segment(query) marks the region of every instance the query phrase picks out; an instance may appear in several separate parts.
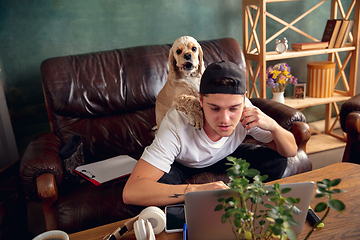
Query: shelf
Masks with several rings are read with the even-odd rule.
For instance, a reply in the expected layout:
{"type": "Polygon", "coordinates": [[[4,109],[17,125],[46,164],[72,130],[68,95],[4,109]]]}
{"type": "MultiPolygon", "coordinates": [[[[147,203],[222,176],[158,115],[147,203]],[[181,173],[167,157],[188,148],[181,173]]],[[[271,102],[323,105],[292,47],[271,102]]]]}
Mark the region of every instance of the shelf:
{"type": "Polygon", "coordinates": [[[267,0],[267,3],[281,2],[295,1],[301,1],[299,0],[267,0]]]}
{"type": "MultiPolygon", "coordinates": [[[[285,104],[301,111],[308,107],[320,105],[325,105],[324,126],[324,134],[312,135],[307,146],[307,152],[311,153],[323,151],[344,146],[345,142],[338,135],[333,132],[334,126],[339,120],[339,112],[338,103],[346,100],[355,95],[357,72],[360,33],[359,29],[360,9],[360,0],[352,0],[348,10],[344,9],[342,2],[350,3],[350,0],[324,0],[314,1],[308,9],[301,9],[298,16],[294,16],[294,19],[288,22],[281,18],[281,9],[275,13],[267,12],[267,3],[284,2],[290,2],[294,0],[242,0],[243,47],[247,67],[248,91],[248,98],[254,97],[267,98],[266,77],[266,66],[268,61],[305,57],[327,54],[328,60],[336,63],[334,83],[335,83],[334,96],[329,98],[319,98],[307,97],[304,99],[285,98],[285,104]],[[348,42],[343,48],[317,49],[298,51],[289,50],[282,54],[272,51],[267,52],[266,49],[271,49],[269,43],[272,45],[277,38],[286,31],[291,30],[307,38],[309,42],[319,42],[320,40],[298,28],[296,24],[302,20],[316,9],[325,6],[327,1],[330,1],[331,8],[329,10],[330,16],[322,20],[331,19],[348,19],[353,16],[354,23],[352,31],[348,36],[348,42]],[[267,19],[271,19],[271,25],[275,21],[277,25],[284,25],[274,33],[267,31],[267,19]],[[335,109],[336,116],[336,120],[331,124],[332,113],[335,109]],[[342,81],[342,85],[336,85],[342,81]]],[[[322,34],[317,32],[317,37],[322,34]]]]}
{"type": "MultiPolygon", "coordinates": [[[[344,52],[351,51],[356,49],[355,46],[349,46],[345,47],[339,48],[324,49],[308,50],[298,51],[288,50],[287,52],[280,54],[274,51],[267,52],[265,56],[266,61],[276,60],[294,58],[310,56],[325,54],[328,54],[338,52],[344,52]]],[[[259,61],[260,55],[256,53],[256,54],[247,53],[245,57],[246,57],[246,59],[255,61],[259,61]]]]}
{"type": "Polygon", "coordinates": [[[302,20],[315,10],[324,6],[323,4],[330,0],[320,0],[310,4],[312,7],[299,12],[299,16],[294,16],[294,20],[288,22],[275,15],[282,15],[280,10],[276,13],[271,13],[267,11],[267,3],[284,2],[290,2],[293,0],[242,0],[243,40],[243,45],[244,53],[248,70],[248,97],[253,97],[254,94],[257,97],[266,98],[266,74],[265,76],[267,62],[269,61],[320,55],[328,54],[328,61],[336,62],[338,75],[336,78],[336,83],[341,79],[346,86],[347,96],[353,96],[355,93],[356,83],[359,40],[359,30],[360,0],[353,0],[348,9],[344,9],[342,3],[349,0],[331,0],[330,17],[326,19],[348,19],[353,16],[354,23],[352,31],[348,37],[349,41],[343,48],[317,49],[298,51],[289,50],[282,54],[272,51],[266,52],[267,47],[269,50],[269,43],[273,44],[276,38],[288,30],[294,31],[307,38],[309,42],[317,42],[321,41],[315,37],[321,36],[321,33],[317,32],[317,36],[312,36],[295,26],[298,22],[302,20]],[[267,39],[267,34],[272,34],[267,32],[267,18],[284,26],[267,39]],[[338,53],[347,53],[347,56],[340,55],[338,53]],[[349,72],[348,77],[345,70],[349,72]],[[254,65],[252,62],[258,62],[254,65]],[[341,16],[337,16],[339,12],[341,16]],[[259,79],[259,84],[256,83],[259,79]]]}
{"type": "Polygon", "coordinates": [[[325,104],[336,102],[344,101],[350,98],[349,96],[345,96],[337,93],[334,93],[334,96],[329,98],[321,98],[307,97],[304,99],[300,99],[296,98],[288,97],[285,98],[285,104],[293,108],[298,109],[325,104]]]}

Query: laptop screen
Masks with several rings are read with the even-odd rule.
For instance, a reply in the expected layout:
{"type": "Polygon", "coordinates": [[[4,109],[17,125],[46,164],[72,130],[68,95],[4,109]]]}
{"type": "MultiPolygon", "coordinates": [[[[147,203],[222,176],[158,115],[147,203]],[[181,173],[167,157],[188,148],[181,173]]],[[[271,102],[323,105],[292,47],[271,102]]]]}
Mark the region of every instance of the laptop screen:
{"type": "MultiPolygon", "coordinates": [[[[189,240],[231,240],[236,239],[232,230],[231,225],[228,220],[225,224],[221,222],[221,217],[226,211],[215,211],[215,207],[219,204],[218,199],[221,198],[227,198],[236,195],[237,193],[230,189],[228,190],[219,190],[195,192],[189,192],[185,194],[185,215],[188,231],[189,240]]],[[[302,211],[298,215],[293,214],[294,219],[300,224],[292,228],[296,234],[300,234],[302,232],[306,218],[307,213],[313,193],[315,184],[312,182],[304,182],[302,183],[281,184],[279,189],[286,188],[291,188],[291,191],[281,196],[286,197],[290,196],[294,198],[300,198],[301,202],[295,205],[302,211]]],[[[265,204],[269,204],[273,205],[266,196],[261,198],[265,204]]],[[[264,187],[269,191],[272,190],[272,185],[264,187]]],[[[260,204],[261,209],[268,209],[261,205],[260,204]]]]}

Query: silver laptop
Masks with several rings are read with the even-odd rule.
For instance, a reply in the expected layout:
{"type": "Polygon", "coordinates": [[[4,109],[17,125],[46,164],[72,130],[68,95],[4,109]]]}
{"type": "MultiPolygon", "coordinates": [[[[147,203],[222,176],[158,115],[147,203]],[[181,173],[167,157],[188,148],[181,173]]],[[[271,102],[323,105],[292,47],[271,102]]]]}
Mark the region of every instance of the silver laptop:
{"type": "MultiPolygon", "coordinates": [[[[219,204],[218,199],[222,197],[227,198],[235,194],[234,190],[214,190],[212,191],[191,192],[185,193],[185,215],[188,232],[188,240],[234,240],[235,238],[230,224],[228,220],[224,223],[221,222],[221,216],[226,212],[223,210],[214,212],[215,207],[219,204]]],[[[304,182],[302,183],[281,184],[279,189],[286,188],[291,188],[291,191],[282,195],[285,197],[290,196],[294,198],[300,198],[301,202],[295,205],[301,210],[301,213],[297,215],[293,213],[294,219],[300,224],[292,228],[297,235],[301,233],[303,229],[308,209],[313,193],[315,184],[312,182],[304,182]]],[[[269,203],[273,205],[266,197],[263,197],[264,204],[269,203]]],[[[267,190],[272,190],[272,185],[266,187],[267,190]]],[[[262,209],[266,209],[261,203],[262,209]]]]}

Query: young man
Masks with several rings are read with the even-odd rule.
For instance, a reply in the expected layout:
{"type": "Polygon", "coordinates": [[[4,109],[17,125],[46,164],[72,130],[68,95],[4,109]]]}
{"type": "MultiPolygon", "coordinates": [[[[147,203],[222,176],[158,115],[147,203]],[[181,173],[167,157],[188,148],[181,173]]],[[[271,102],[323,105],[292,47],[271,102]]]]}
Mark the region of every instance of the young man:
{"type": "Polygon", "coordinates": [[[287,157],[295,156],[297,152],[297,147],[293,134],[284,129],[272,119],[253,106],[245,96],[246,90],[246,80],[245,73],[236,64],[224,61],[209,64],[201,78],[199,98],[204,114],[204,127],[200,130],[194,129],[183,112],[173,109],[169,110],[162,122],[152,144],[146,148],[141,158],[136,165],[128,180],[123,192],[123,199],[125,203],[130,204],[146,206],[152,205],[161,206],[183,202],[185,192],[219,189],[225,189],[229,187],[221,181],[204,184],[180,184],[187,178],[203,171],[224,172],[229,166],[225,165],[227,156],[240,157],[250,163],[250,167],[260,170],[261,175],[269,175],[269,180],[277,179],[281,177],[287,165],[287,157]],[[247,134],[267,145],[269,147],[247,144],[241,144],[247,134]]]}

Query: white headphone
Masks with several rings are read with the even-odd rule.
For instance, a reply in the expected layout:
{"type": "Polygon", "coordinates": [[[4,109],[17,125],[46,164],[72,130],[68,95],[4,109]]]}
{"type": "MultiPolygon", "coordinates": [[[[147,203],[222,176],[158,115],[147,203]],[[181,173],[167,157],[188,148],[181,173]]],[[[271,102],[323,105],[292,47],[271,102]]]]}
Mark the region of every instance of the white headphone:
{"type": "Polygon", "coordinates": [[[138,220],[133,224],[135,235],[137,240],[155,240],[155,235],[162,232],[164,230],[166,221],[165,218],[165,214],[162,210],[157,207],[149,207],[145,209],[138,215],[138,220]]]}
{"type": "Polygon", "coordinates": [[[126,231],[130,231],[134,229],[136,240],[156,240],[155,235],[162,232],[165,228],[166,220],[165,214],[160,208],[151,206],[145,209],[137,216],[125,222],[123,229],[118,228],[106,239],[114,239],[119,240],[126,231]],[[121,230],[125,230],[124,232],[121,230]]]}

